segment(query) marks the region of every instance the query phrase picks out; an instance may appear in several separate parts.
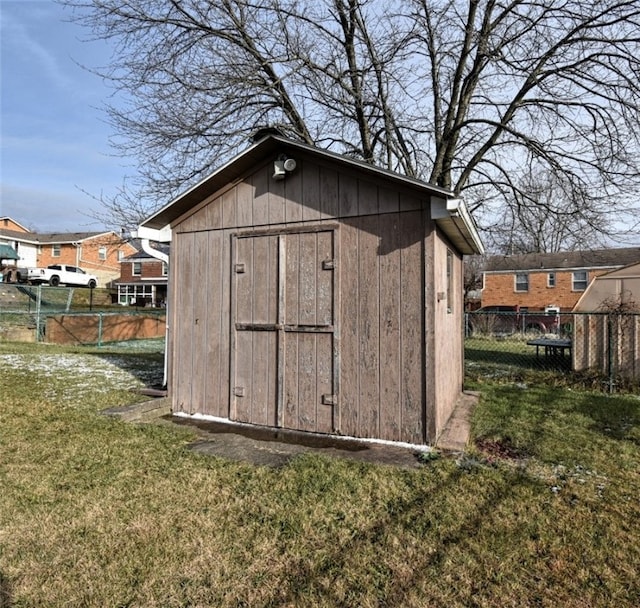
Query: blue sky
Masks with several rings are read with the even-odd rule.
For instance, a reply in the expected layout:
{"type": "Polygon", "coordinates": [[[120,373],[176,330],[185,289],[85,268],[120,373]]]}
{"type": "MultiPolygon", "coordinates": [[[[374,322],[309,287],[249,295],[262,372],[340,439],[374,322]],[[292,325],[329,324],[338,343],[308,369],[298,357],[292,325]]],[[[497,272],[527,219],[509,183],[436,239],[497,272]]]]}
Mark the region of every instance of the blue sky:
{"type": "Polygon", "coordinates": [[[83,191],[97,197],[115,193],[129,170],[125,160],[114,157],[108,141],[113,130],[105,123],[106,116],[102,108],[111,91],[100,78],[83,69],[76,62],[93,67],[108,64],[111,51],[105,43],[83,42],[90,34],[78,25],[66,22],[69,12],[52,0],[0,0],[0,86],[1,94],[0,117],[0,216],[9,216],[29,228],[41,232],[100,231],[105,227],[89,216],[92,210],[101,210],[101,205],[83,191]]]}

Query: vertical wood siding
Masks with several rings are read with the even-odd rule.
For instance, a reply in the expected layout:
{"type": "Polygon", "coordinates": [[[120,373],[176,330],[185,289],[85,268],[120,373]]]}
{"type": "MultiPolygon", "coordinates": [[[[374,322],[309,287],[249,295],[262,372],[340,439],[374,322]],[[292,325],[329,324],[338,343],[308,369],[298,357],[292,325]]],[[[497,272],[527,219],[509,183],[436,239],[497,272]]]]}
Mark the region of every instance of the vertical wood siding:
{"type": "MultiPolygon", "coordinates": [[[[429,395],[450,397],[461,383],[460,360],[455,361],[457,315],[424,314],[434,305],[429,299],[425,256],[437,255],[431,266],[440,266],[443,249],[425,251],[425,239],[433,239],[428,202],[408,192],[399,192],[389,184],[364,181],[355,174],[300,159],[297,171],[281,182],[273,181],[268,163],[225,191],[209,198],[175,225],[172,277],[176,313],[171,335],[175,345],[172,369],[174,409],[271,425],[417,443],[428,441],[426,422],[429,395]],[[340,330],[287,332],[280,339],[276,331],[234,331],[233,318],[255,323],[319,326],[335,324],[340,330]],[[426,367],[437,362],[425,353],[425,319],[443,324],[436,382],[426,374],[426,367]],[[252,270],[246,277],[233,273],[236,256],[249,260],[252,270]],[[286,256],[282,270],[274,261],[280,254],[278,235],[285,234],[286,256]],[[320,263],[336,259],[335,275],[323,273],[320,263]],[[277,319],[279,297],[285,300],[286,319],[277,319]],[[248,399],[234,396],[237,382],[243,383],[248,399]],[[277,414],[279,382],[282,386],[281,417],[277,414]],[[244,279],[252,281],[248,289],[238,288],[244,279]],[[280,294],[279,281],[284,281],[286,289],[280,294]],[[245,354],[232,360],[233,351],[245,354]],[[331,275],[335,292],[328,287],[331,275]],[[337,405],[328,403],[335,394],[337,405]]],[[[434,415],[437,426],[445,414],[434,415]]]]}

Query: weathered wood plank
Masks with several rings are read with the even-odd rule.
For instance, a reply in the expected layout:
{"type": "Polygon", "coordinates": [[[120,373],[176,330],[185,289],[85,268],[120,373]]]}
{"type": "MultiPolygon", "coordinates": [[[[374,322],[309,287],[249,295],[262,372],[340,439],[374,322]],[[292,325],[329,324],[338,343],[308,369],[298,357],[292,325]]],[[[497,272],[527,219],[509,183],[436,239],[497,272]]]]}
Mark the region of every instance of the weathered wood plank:
{"type": "Polygon", "coordinates": [[[401,339],[402,343],[401,360],[402,411],[401,430],[402,441],[421,444],[424,440],[423,397],[423,372],[425,363],[423,359],[423,322],[422,247],[422,216],[420,212],[400,213],[401,253],[401,339]]]}
{"type": "Polygon", "coordinates": [[[236,253],[232,275],[235,283],[236,297],[235,323],[253,323],[253,278],[254,274],[253,243],[251,239],[247,238],[238,238],[236,241],[236,253]]]}
{"type": "Polygon", "coordinates": [[[268,332],[255,331],[249,332],[252,337],[252,353],[253,359],[251,365],[251,382],[252,386],[250,404],[251,412],[249,421],[254,424],[274,426],[276,421],[275,416],[275,373],[276,353],[275,349],[276,337],[275,332],[268,332]]]}
{"type": "Polygon", "coordinates": [[[378,214],[379,210],[378,195],[378,189],[376,184],[370,181],[361,178],[358,182],[358,214],[362,216],[367,215],[378,214]]]}
{"type": "Polygon", "coordinates": [[[381,214],[392,213],[397,213],[399,210],[400,200],[399,193],[395,190],[389,189],[391,188],[380,187],[378,193],[379,207],[379,211],[381,214]]]}
{"type": "Polygon", "coordinates": [[[270,180],[269,172],[271,166],[267,166],[260,169],[255,172],[252,177],[252,182],[254,189],[254,194],[252,204],[253,222],[252,226],[260,226],[267,225],[269,221],[269,200],[270,196],[269,192],[270,180]]]}
{"type": "Polygon", "coordinates": [[[316,233],[317,250],[316,279],[316,310],[315,317],[317,325],[333,325],[334,321],[333,309],[334,303],[334,277],[336,270],[334,266],[336,265],[333,243],[333,231],[327,231],[316,233]]]}
{"type": "Polygon", "coordinates": [[[275,242],[277,237],[262,236],[243,240],[251,241],[253,247],[252,282],[251,290],[252,298],[252,323],[276,323],[277,284],[274,270],[277,266],[277,259],[270,259],[274,253],[270,241],[275,242]]]}
{"type": "Polygon", "coordinates": [[[222,304],[223,292],[222,288],[224,272],[223,267],[223,240],[221,231],[211,231],[207,233],[209,255],[206,265],[208,281],[206,293],[208,300],[208,314],[206,328],[207,338],[205,348],[206,355],[204,359],[206,372],[204,413],[220,417],[228,417],[228,403],[223,389],[222,370],[221,362],[223,349],[221,328],[223,323],[222,310],[222,304]]]}
{"type": "Polygon", "coordinates": [[[352,217],[358,215],[358,182],[355,177],[347,173],[339,173],[339,214],[341,218],[352,217]]]}
{"type": "Polygon", "coordinates": [[[317,386],[316,334],[297,333],[298,349],[298,372],[299,376],[298,387],[298,429],[308,431],[315,431],[317,418],[317,386]]]}
{"type": "Polygon", "coordinates": [[[406,193],[401,193],[399,199],[400,212],[404,212],[418,210],[426,208],[426,202],[422,200],[415,196],[404,194],[406,193]]]}
{"type": "Polygon", "coordinates": [[[231,390],[233,403],[232,408],[234,419],[241,422],[251,422],[252,404],[254,399],[253,376],[253,361],[254,357],[253,348],[253,336],[254,332],[248,331],[236,331],[235,336],[236,349],[235,356],[235,379],[231,390]]]}
{"type": "Polygon", "coordinates": [[[193,266],[192,277],[193,285],[198,285],[198,289],[191,291],[192,297],[192,326],[191,331],[193,335],[192,347],[191,400],[192,411],[201,412],[206,411],[206,380],[208,373],[206,369],[207,333],[208,317],[209,313],[208,306],[208,296],[209,286],[208,282],[209,256],[207,237],[207,232],[196,232],[193,236],[192,262],[193,266]]]}
{"type": "Polygon", "coordinates": [[[174,318],[173,339],[175,347],[175,357],[173,362],[175,371],[173,375],[175,379],[173,402],[174,411],[192,413],[191,385],[192,365],[193,312],[192,305],[192,298],[190,289],[193,282],[193,234],[184,234],[177,240],[174,254],[175,262],[173,270],[173,277],[176,287],[176,307],[181,313],[174,318]]]}
{"type": "Polygon", "coordinates": [[[298,362],[298,334],[290,332],[284,332],[284,339],[285,346],[284,355],[285,363],[283,394],[284,407],[282,419],[283,428],[298,429],[299,409],[298,382],[300,377],[298,362]]]}
{"type": "Polygon", "coordinates": [[[231,227],[235,227],[237,223],[237,209],[236,190],[232,189],[223,194],[222,199],[222,225],[224,228],[231,227]]]}
{"type": "Polygon", "coordinates": [[[316,325],[316,287],[318,260],[317,254],[316,233],[303,233],[299,235],[300,242],[299,259],[300,268],[299,277],[299,324],[304,325],[316,325]]]}
{"type": "Polygon", "coordinates": [[[380,240],[383,245],[384,253],[380,255],[380,424],[381,438],[399,441],[401,437],[400,427],[401,413],[401,368],[400,316],[401,270],[401,259],[399,217],[397,213],[381,217],[380,240]]]}
{"type": "Polygon", "coordinates": [[[300,234],[288,234],[284,237],[286,241],[285,296],[285,300],[284,323],[291,325],[298,325],[300,321],[299,316],[299,306],[300,258],[300,234]]]}
{"type": "Polygon", "coordinates": [[[303,217],[302,190],[302,177],[303,169],[300,165],[297,170],[291,174],[287,175],[284,181],[285,185],[285,221],[288,223],[302,221],[303,217]]]}
{"type": "Polygon", "coordinates": [[[275,180],[271,177],[269,177],[269,208],[268,223],[272,225],[275,224],[280,224],[285,222],[286,205],[285,192],[285,180],[275,180]]]}
{"type": "Polygon", "coordinates": [[[221,301],[219,338],[221,347],[220,360],[220,415],[224,417],[231,417],[231,389],[232,383],[230,365],[231,367],[232,341],[230,321],[232,317],[231,300],[231,237],[228,231],[223,231],[220,235],[222,251],[220,274],[221,278],[219,288],[221,301]]]}
{"type": "Polygon", "coordinates": [[[222,207],[221,209],[222,202],[221,197],[217,197],[208,203],[204,209],[204,211],[206,218],[204,229],[211,230],[215,230],[222,227],[222,207]]]}
{"type": "Polygon", "coordinates": [[[316,432],[325,433],[331,433],[334,429],[334,405],[322,400],[326,398],[333,398],[335,394],[333,383],[333,335],[329,333],[324,334],[320,333],[315,335],[316,345],[316,390],[315,401],[317,410],[316,413],[316,432]]]}
{"type": "Polygon", "coordinates": [[[304,174],[302,180],[302,199],[303,203],[302,212],[302,221],[314,221],[321,218],[320,178],[319,173],[319,167],[315,164],[307,162],[304,168],[304,174]]]}
{"type": "Polygon", "coordinates": [[[321,217],[326,219],[338,217],[340,208],[339,203],[338,175],[336,171],[324,167],[320,167],[319,181],[321,206],[321,217]]]}
{"type": "Polygon", "coordinates": [[[248,181],[240,181],[235,187],[236,191],[237,209],[237,225],[241,227],[253,226],[253,199],[254,187],[252,183],[248,181]]]}
{"type": "Polygon", "coordinates": [[[354,436],[358,433],[359,413],[360,354],[359,341],[359,298],[358,251],[358,219],[345,220],[339,232],[340,244],[340,261],[341,288],[340,309],[341,339],[340,391],[341,397],[340,404],[341,412],[340,417],[341,433],[354,436]]]}
{"type": "Polygon", "coordinates": [[[380,430],[380,394],[379,311],[379,289],[378,246],[379,216],[375,215],[359,218],[360,233],[358,250],[359,256],[358,270],[359,280],[358,300],[359,306],[359,349],[360,371],[360,389],[359,393],[360,413],[359,435],[366,437],[378,437],[380,430]]]}

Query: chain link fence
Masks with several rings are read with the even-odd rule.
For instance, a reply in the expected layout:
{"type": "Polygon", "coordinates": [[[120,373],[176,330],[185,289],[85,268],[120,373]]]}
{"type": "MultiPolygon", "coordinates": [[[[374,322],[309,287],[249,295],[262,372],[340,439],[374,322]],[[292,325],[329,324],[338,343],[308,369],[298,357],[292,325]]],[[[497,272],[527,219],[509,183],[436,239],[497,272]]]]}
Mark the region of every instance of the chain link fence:
{"type": "Polygon", "coordinates": [[[465,362],[467,377],[474,379],[507,377],[512,379],[525,378],[530,372],[542,371],[554,374],[568,383],[609,391],[640,391],[640,314],[611,312],[583,313],[548,313],[474,312],[465,314],[465,362]]]}
{"type": "Polygon", "coordinates": [[[54,287],[43,285],[0,284],[0,340],[22,342],[49,342],[61,344],[101,344],[146,339],[163,338],[165,334],[165,315],[163,309],[137,308],[123,307],[114,303],[110,290],[66,287],[54,287]]]}
{"type": "MultiPolygon", "coordinates": [[[[475,380],[508,378],[517,381],[533,373],[544,372],[569,383],[600,390],[640,392],[640,313],[582,313],[474,312],[465,314],[465,369],[468,379],[475,380]]],[[[161,309],[123,307],[113,303],[109,290],[95,289],[0,284],[0,340],[23,342],[52,342],[66,344],[109,344],[162,339],[165,335],[165,314],[161,309]]],[[[537,381],[545,381],[545,377],[538,376],[537,381]]]]}

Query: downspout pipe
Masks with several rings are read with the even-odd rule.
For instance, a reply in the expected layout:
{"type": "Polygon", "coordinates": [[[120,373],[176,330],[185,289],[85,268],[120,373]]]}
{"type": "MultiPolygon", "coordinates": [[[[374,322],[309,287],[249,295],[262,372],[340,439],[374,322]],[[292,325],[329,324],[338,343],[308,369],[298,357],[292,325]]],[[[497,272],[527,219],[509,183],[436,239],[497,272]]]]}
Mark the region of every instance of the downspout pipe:
{"type": "MultiPolygon", "coordinates": [[[[169,269],[169,256],[165,253],[151,247],[150,242],[152,240],[159,242],[169,242],[171,237],[170,227],[167,227],[160,231],[139,227],[139,229],[131,232],[131,237],[140,239],[142,249],[148,255],[165,263],[169,269]]],[[[165,336],[165,345],[163,369],[163,386],[166,387],[168,383],[168,343],[169,337],[169,300],[167,297],[166,307],[165,336]]]]}

